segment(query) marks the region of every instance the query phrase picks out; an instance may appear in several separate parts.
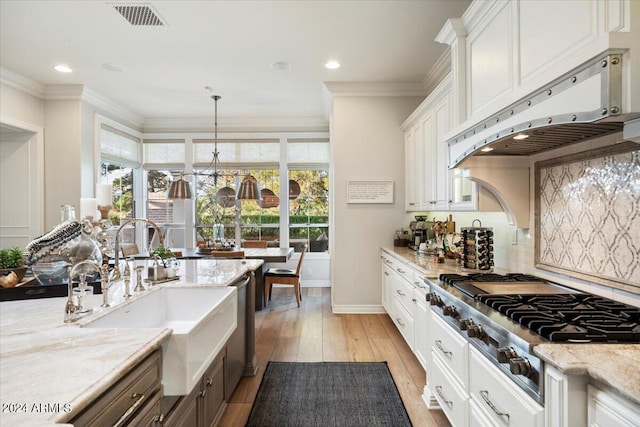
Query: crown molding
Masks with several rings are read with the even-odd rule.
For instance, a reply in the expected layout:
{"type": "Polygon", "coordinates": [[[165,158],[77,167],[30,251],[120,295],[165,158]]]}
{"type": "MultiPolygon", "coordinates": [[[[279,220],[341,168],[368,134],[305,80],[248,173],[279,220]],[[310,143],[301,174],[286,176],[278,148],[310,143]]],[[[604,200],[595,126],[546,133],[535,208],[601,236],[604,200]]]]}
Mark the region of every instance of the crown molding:
{"type": "Polygon", "coordinates": [[[348,82],[325,82],[324,84],[328,91],[334,98],[339,97],[392,97],[415,96],[426,96],[428,93],[421,83],[388,83],[374,82],[370,83],[348,82]]]}
{"type": "Polygon", "coordinates": [[[439,58],[430,70],[423,80],[422,86],[430,93],[437,87],[440,82],[444,80],[451,71],[451,53],[450,48],[447,48],[439,58]]]}
{"type": "MultiPolygon", "coordinates": [[[[218,132],[324,132],[329,130],[329,125],[327,120],[323,117],[275,117],[271,118],[223,118],[219,119],[218,128],[218,132]]],[[[206,118],[145,118],[142,127],[143,132],[147,133],[160,132],[212,132],[214,124],[210,116],[206,118]]]]}
{"type": "MultiPolygon", "coordinates": [[[[495,6],[502,7],[506,2],[503,0],[500,1],[496,0],[486,1],[473,1],[464,13],[462,17],[463,26],[470,32],[477,26],[488,12],[495,6]]],[[[460,36],[466,36],[466,33],[460,36]]]]}
{"type": "Polygon", "coordinates": [[[130,110],[123,107],[89,88],[85,87],[82,96],[82,100],[93,106],[99,112],[119,121],[122,121],[129,126],[137,130],[142,129],[144,122],[144,118],[140,115],[130,110]]]}
{"type": "Polygon", "coordinates": [[[0,66],[0,83],[4,84],[38,98],[42,99],[44,98],[45,86],[42,84],[34,80],[16,72],[4,66],[0,66]]]}
{"type": "Polygon", "coordinates": [[[452,44],[459,38],[467,36],[467,31],[463,19],[459,18],[453,18],[447,20],[445,24],[438,34],[435,39],[436,42],[448,45],[452,44]]]}
{"type": "Polygon", "coordinates": [[[79,85],[45,85],[44,95],[43,99],[48,100],[83,100],[83,93],[85,89],[83,85],[79,85]]]}

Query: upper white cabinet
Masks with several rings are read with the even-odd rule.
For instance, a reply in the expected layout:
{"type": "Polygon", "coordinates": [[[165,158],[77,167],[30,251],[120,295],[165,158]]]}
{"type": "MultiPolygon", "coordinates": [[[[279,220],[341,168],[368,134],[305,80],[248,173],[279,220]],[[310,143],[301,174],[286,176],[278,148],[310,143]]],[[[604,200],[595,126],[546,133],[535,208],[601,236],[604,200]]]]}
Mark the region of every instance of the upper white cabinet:
{"type": "Polygon", "coordinates": [[[453,118],[451,95],[451,76],[447,76],[403,124],[402,128],[405,132],[405,198],[407,211],[467,210],[476,208],[475,195],[475,185],[469,181],[463,183],[460,171],[448,169],[449,151],[444,139],[447,132],[451,129],[453,118]]]}
{"type": "MultiPolygon", "coordinates": [[[[447,137],[452,137],[527,96],[565,74],[611,49],[619,50],[623,55],[623,62],[628,64],[624,71],[632,81],[640,68],[630,52],[636,46],[640,12],[640,2],[623,0],[582,0],[529,1],[525,0],[503,0],[499,1],[474,1],[461,18],[449,20],[435,40],[450,46],[453,75],[452,96],[458,108],[458,120],[447,137]]],[[[621,106],[622,113],[640,111],[640,93],[631,93],[634,89],[630,86],[625,96],[626,105],[621,106]]]]}

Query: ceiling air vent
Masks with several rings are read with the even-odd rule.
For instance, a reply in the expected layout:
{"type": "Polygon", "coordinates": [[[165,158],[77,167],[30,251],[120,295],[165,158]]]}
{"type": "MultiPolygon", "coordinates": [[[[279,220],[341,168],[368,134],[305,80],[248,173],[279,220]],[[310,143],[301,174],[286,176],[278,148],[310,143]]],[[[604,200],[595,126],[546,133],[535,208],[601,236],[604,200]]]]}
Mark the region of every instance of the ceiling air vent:
{"type": "Polygon", "coordinates": [[[132,26],[165,26],[164,22],[155,11],[151,5],[147,3],[139,3],[137,4],[114,4],[113,6],[132,26]]]}

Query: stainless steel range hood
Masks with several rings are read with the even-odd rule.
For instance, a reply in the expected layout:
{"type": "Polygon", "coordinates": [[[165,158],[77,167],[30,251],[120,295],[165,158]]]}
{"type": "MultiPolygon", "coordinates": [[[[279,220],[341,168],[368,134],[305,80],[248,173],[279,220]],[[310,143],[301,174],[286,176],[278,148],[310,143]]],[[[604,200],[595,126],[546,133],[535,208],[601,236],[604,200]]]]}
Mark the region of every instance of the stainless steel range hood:
{"type": "Polygon", "coordinates": [[[560,147],[613,133],[623,132],[623,138],[640,142],[640,112],[624,111],[633,90],[637,98],[637,88],[632,88],[631,80],[623,71],[623,50],[609,50],[515,103],[447,140],[449,148],[449,168],[462,167],[465,177],[482,185],[493,193],[507,215],[508,222],[519,228],[529,228],[530,218],[530,167],[529,156],[560,147]]]}
{"type": "MultiPolygon", "coordinates": [[[[566,145],[608,134],[623,131],[625,123],[640,117],[640,112],[625,111],[625,90],[630,91],[631,82],[623,80],[623,50],[610,50],[568,73],[526,97],[447,140],[449,147],[449,168],[455,168],[470,156],[490,155],[527,156],[566,145]]],[[[628,139],[634,139],[633,131],[628,139]]]]}

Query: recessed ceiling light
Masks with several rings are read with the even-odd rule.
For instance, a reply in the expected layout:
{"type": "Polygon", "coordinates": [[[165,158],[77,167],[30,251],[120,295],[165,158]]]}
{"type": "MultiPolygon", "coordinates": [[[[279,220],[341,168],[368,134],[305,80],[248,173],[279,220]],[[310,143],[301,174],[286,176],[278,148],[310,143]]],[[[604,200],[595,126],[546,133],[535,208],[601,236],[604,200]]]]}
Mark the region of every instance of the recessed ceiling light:
{"type": "Polygon", "coordinates": [[[530,136],[527,134],[518,134],[513,137],[514,140],[523,140],[528,138],[530,136]]]}
{"type": "Polygon", "coordinates": [[[124,72],[125,70],[126,69],[122,66],[117,64],[110,63],[106,63],[102,65],[103,68],[114,72],[124,72]]]}
{"type": "Polygon", "coordinates": [[[337,69],[341,66],[339,62],[334,60],[331,60],[324,64],[327,69],[337,69]]]}
{"type": "Polygon", "coordinates": [[[484,152],[488,152],[493,151],[493,148],[489,147],[484,147],[486,148],[482,148],[480,151],[484,152]]]}
{"type": "Polygon", "coordinates": [[[54,65],[54,69],[59,72],[64,73],[71,73],[72,71],[72,69],[68,66],[63,64],[59,64],[55,66],[54,65]]]}
{"type": "Polygon", "coordinates": [[[285,62],[276,62],[272,64],[271,67],[276,70],[287,70],[291,68],[291,66],[289,63],[285,62]]]}

